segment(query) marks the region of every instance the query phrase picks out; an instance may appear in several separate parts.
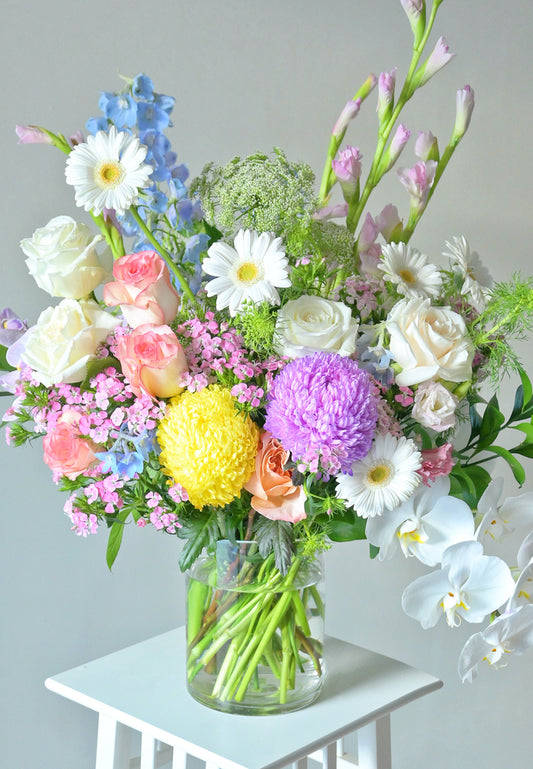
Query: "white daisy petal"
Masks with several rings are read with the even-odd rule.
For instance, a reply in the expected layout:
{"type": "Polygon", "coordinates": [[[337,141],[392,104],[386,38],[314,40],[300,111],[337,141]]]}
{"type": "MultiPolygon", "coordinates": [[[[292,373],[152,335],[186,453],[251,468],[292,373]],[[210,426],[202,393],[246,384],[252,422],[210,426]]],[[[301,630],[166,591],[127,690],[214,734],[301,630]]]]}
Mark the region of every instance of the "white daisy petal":
{"type": "Polygon", "coordinates": [[[119,213],[124,213],[131,205],[137,201],[138,189],[145,186],[152,171],[151,166],[144,164],[147,148],[140,143],[139,139],[124,132],[117,132],[116,126],[111,126],[108,133],[100,131],[94,136],[88,136],[87,142],[76,145],[68,156],[65,170],[66,182],[74,187],[76,204],[98,216],[104,208],[113,209],[119,213]]]}
{"type": "Polygon", "coordinates": [[[283,249],[281,239],[266,233],[259,234],[251,230],[240,230],[234,240],[234,248],[225,243],[218,241],[211,246],[202,264],[203,271],[214,278],[205,285],[208,296],[217,296],[217,308],[228,307],[232,318],[241,310],[246,302],[260,303],[265,302],[274,305],[281,303],[276,287],[287,287],[291,285],[288,275],[288,260],[283,249]]]}
{"type": "Polygon", "coordinates": [[[352,475],[338,475],[336,496],[346,501],[349,507],[353,507],[359,516],[366,518],[382,514],[387,510],[393,510],[410,497],[420,483],[421,478],[417,471],[421,466],[421,455],[413,440],[404,437],[396,438],[389,434],[377,435],[370,451],[365,457],[352,465],[352,475]]]}
{"type": "Polygon", "coordinates": [[[383,246],[381,262],[377,266],[384,274],[384,280],[394,283],[399,294],[411,298],[425,298],[438,296],[442,280],[439,270],[436,266],[428,262],[426,256],[410,246],[403,243],[393,243],[383,246]]]}

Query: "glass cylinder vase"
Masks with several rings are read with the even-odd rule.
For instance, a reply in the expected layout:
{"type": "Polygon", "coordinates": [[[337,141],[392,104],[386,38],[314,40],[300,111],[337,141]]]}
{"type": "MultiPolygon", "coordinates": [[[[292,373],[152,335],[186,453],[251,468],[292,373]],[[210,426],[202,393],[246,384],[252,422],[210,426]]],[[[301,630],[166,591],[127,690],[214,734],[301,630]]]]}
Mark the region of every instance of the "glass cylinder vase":
{"type": "Polygon", "coordinates": [[[323,568],[321,556],[306,557],[295,555],[285,575],[275,567],[273,555],[262,559],[255,542],[232,543],[225,540],[218,542],[215,555],[201,555],[188,573],[187,588],[187,687],[192,696],[206,706],[227,712],[257,715],[289,712],[310,705],[319,696],[325,675],[323,655],[324,625],[323,568]]]}

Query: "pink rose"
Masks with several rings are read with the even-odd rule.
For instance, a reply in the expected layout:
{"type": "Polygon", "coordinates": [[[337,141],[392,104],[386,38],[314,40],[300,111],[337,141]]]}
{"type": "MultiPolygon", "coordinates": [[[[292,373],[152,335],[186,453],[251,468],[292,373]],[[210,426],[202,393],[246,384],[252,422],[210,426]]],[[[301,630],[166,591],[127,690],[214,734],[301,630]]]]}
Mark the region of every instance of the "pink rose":
{"type": "Polygon", "coordinates": [[[292,471],[283,469],[289,457],[289,453],[282,446],[279,441],[265,431],[262,435],[261,443],[256,458],[255,469],[244,488],[252,494],[251,506],[255,510],[271,520],[280,520],[296,523],[306,517],[304,505],[306,497],[303,487],[292,485],[292,471]]]}
{"type": "Polygon", "coordinates": [[[149,323],[156,325],[167,324],[175,318],[181,299],[171,283],[168,267],[162,258],[155,251],[145,251],[123,256],[114,262],[113,271],[114,281],[104,285],[103,296],[105,303],[109,306],[120,306],[125,319],[132,328],[149,323]]]}
{"type": "Polygon", "coordinates": [[[178,394],[184,388],[180,383],[182,375],[189,370],[184,350],[170,326],[145,324],[136,328],[129,334],[119,338],[117,342],[117,356],[121,364],[123,372],[129,382],[134,393],[139,397],[144,392],[154,398],[167,398],[178,394]]]}
{"type": "Polygon", "coordinates": [[[428,487],[438,476],[447,476],[451,471],[453,466],[452,451],[452,444],[446,443],[441,446],[433,449],[421,451],[422,459],[422,465],[418,472],[421,475],[423,483],[428,487]]]}
{"type": "Polygon", "coordinates": [[[54,428],[43,438],[44,462],[50,467],[54,474],[54,479],[65,476],[72,480],[81,474],[90,467],[95,465],[99,462],[94,453],[95,445],[90,441],[80,436],[78,426],[81,414],[71,409],[66,409],[59,418],[54,428]]]}

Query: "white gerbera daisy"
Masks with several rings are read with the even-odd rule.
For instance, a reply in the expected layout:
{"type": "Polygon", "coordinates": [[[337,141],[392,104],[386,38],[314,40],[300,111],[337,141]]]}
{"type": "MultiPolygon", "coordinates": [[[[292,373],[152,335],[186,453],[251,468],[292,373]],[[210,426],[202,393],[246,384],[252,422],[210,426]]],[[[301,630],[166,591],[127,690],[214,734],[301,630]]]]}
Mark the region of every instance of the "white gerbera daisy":
{"type": "Polygon", "coordinates": [[[214,277],[206,286],[207,296],[217,296],[217,310],[228,307],[233,318],[248,300],[255,303],[266,302],[279,305],[281,299],[275,287],[289,287],[291,283],[288,277],[288,259],[283,249],[281,240],[268,233],[259,234],[252,230],[240,230],[234,240],[234,248],[221,241],[216,242],[208,249],[207,256],[201,265],[205,273],[214,277]]]}
{"type": "Polygon", "coordinates": [[[449,258],[452,271],[460,276],[464,280],[461,289],[461,294],[467,297],[472,307],[481,313],[485,308],[492,284],[492,278],[489,272],[482,262],[477,252],[471,252],[467,240],[462,236],[453,236],[453,244],[446,240],[445,244],[449,251],[444,251],[443,255],[449,258]]]}
{"type": "Polygon", "coordinates": [[[76,204],[98,216],[104,208],[113,209],[122,215],[137,200],[138,189],[145,186],[153,169],[143,162],[146,156],[147,147],[141,144],[138,138],[124,132],[117,132],[116,126],[111,126],[108,133],[100,131],[93,136],[88,136],[86,142],[76,145],[68,156],[65,172],[67,183],[72,185],[75,189],[76,204]]]}
{"type": "Polygon", "coordinates": [[[439,270],[434,264],[428,263],[426,256],[410,246],[403,243],[393,243],[382,246],[382,259],[377,267],[384,272],[384,279],[393,282],[396,286],[398,293],[408,298],[426,298],[438,296],[442,280],[439,270]]]}
{"type": "Polygon", "coordinates": [[[352,465],[352,475],[338,475],[336,496],[346,501],[349,506],[353,507],[359,516],[366,518],[380,515],[386,510],[394,510],[412,495],[419,484],[421,479],[417,471],[421,466],[421,455],[413,440],[404,437],[396,438],[389,434],[377,436],[369,453],[363,458],[352,465]]]}

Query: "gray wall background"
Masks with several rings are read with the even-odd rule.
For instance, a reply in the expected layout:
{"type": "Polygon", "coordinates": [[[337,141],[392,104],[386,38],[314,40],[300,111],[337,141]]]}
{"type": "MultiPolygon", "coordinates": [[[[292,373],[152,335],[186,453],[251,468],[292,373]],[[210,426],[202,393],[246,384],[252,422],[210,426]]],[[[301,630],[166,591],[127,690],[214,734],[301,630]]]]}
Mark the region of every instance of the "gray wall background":
{"type": "MultiPolygon", "coordinates": [[[[33,323],[49,301],[28,276],[18,242],[59,213],[84,219],[63,179],[63,158],[51,147],[16,146],[14,123],[37,123],[68,134],[83,126],[88,116],[97,114],[98,92],[120,88],[119,74],[149,73],[158,91],[177,96],[171,140],[194,176],[209,159],[224,163],[234,155],[281,146],[292,159],[308,161],[320,175],[330,129],[340,109],[369,73],[397,66],[403,75],[410,55],[411,31],[398,0],[333,0],[328,4],[314,0],[225,0],[174,0],[82,3],[77,0],[1,0],[0,56],[3,60],[1,258],[0,307],[9,305],[33,323]]],[[[172,628],[184,621],[183,580],[177,569],[178,542],[173,538],[130,528],[112,575],[105,568],[105,533],[84,541],[71,533],[38,443],[18,450],[7,448],[0,439],[2,556],[1,654],[2,710],[0,721],[1,764],[8,769],[88,769],[94,765],[96,716],[48,692],[43,685],[45,677],[172,628]]],[[[477,105],[470,130],[435,195],[413,243],[438,260],[446,238],[464,233],[499,280],[519,269],[531,273],[532,76],[533,7],[530,0],[503,3],[498,0],[444,0],[435,32],[446,36],[457,57],[414,101],[403,118],[412,130],[431,129],[445,143],[454,123],[455,91],[468,82],[475,88],[477,105]]],[[[399,600],[404,586],[422,572],[419,564],[399,559],[383,564],[369,561],[365,544],[337,545],[327,556],[328,632],[419,667],[445,680],[441,691],[396,713],[393,718],[394,769],[529,767],[532,744],[530,710],[533,654],[511,658],[505,671],[486,671],[474,685],[461,685],[456,672],[458,654],[474,627],[422,629],[402,613],[399,600]]],[[[368,163],[374,150],[374,103],[368,104],[346,138],[360,147],[368,163]]],[[[393,178],[371,210],[392,199],[406,215],[407,196],[393,178]]],[[[508,401],[515,382],[503,384],[502,399],[508,401]]],[[[412,142],[403,156],[405,166],[413,161],[412,142]]],[[[523,344],[522,353],[531,362],[530,346],[523,344]]]]}

